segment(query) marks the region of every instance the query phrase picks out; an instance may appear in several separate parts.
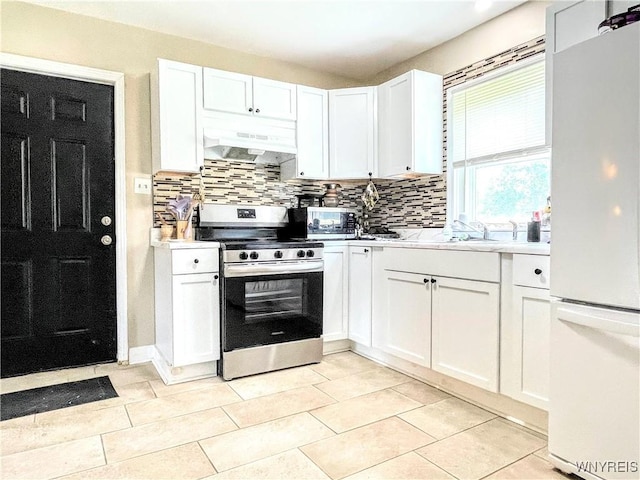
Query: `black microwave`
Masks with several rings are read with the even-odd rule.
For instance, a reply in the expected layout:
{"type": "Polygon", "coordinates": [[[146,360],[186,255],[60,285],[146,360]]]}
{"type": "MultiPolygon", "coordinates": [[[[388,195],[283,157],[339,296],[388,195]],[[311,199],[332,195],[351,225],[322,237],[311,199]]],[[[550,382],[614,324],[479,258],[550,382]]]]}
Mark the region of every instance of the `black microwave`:
{"type": "Polygon", "coordinates": [[[289,229],[289,236],[294,239],[348,239],[355,238],[356,216],[355,210],[344,208],[322,207],[302,207],[288,209],[289,229]]]}

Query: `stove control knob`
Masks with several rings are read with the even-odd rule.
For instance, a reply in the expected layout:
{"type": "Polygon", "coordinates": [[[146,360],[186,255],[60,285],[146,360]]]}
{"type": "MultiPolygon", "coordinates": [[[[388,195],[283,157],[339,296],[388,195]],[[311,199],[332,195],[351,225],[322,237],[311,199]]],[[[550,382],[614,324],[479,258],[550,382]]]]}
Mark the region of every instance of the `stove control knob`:
{"type": "Polygon", "coordinates": [[[300,258],[305,256],[305,254],[304,250],[298,250],[296,255],[300,258]]]}
{"type": "Polygon", "coordinates": [[[239,258],[242,260],[244,260],[248,259],[248,255],[246,251],[245,253],[244,251],[239,253],[239,258]]]}
{"type": "Polygon", "coordinates": [[[274,257],[279,259],[283,257],[283,252],[279,250],[278,250],[274,252],[274,257]]]}
{"type": "Polygon", "coordinates": [[[309,257],[314,257],[315,254],[313,250],[309,250],[306,252],[306,256],[309,257]]]}
{"type": "Polygon", "coordinates": [[[250,253],[250,258],[254,260],[258,259],[259,255],[257,252],[254,251],[250,253]]]}

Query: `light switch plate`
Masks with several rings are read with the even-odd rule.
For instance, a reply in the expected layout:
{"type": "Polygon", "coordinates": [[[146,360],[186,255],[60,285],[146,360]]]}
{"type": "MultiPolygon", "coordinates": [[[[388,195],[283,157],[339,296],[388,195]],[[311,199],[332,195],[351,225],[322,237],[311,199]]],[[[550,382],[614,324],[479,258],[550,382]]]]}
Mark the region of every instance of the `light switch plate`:
{"type": "Polygon", "coordinates": [[[152,191],[152,187],[151,178],[147,177],[134,177],[134,193],[138,194],[142,194],[151,195],[152,191]]]}

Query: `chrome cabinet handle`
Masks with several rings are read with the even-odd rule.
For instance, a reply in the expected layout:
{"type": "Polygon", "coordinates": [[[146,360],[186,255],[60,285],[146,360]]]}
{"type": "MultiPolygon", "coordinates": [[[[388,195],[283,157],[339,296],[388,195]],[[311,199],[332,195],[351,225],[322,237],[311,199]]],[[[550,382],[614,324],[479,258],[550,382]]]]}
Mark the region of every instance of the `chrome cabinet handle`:
{"type": "Polygon", "coordinates": [[[112,220],[110,216],[109,216],[106,215],[101,218],[101,224],[104,226],[110,226],[112,222],[112,220]]]}
{"type": "Polygon", "coordinates": [[[112,244],[113,242],[113,240],[111,236],[109,235],[103,235],[100,240],[103,245],[108,246],[112,244]]]}

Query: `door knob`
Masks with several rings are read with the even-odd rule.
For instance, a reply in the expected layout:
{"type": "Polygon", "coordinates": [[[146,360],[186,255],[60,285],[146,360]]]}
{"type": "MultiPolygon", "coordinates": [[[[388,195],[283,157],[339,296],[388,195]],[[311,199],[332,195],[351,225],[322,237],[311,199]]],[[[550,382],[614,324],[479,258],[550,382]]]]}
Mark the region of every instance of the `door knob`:
{"type": "Polygon", "coordinates": [[[112,222],[112,220],[110,216],[109,216],[106,215],[101,218],[101,222],[103,226],[110,226],[112,222]]]}
{"type": "Polygon", "coordinates": [[[112,244],[113,240],[111,236],[109,235],[103,235],[100,240],[103,245],[108,246],[112,244]]]}

